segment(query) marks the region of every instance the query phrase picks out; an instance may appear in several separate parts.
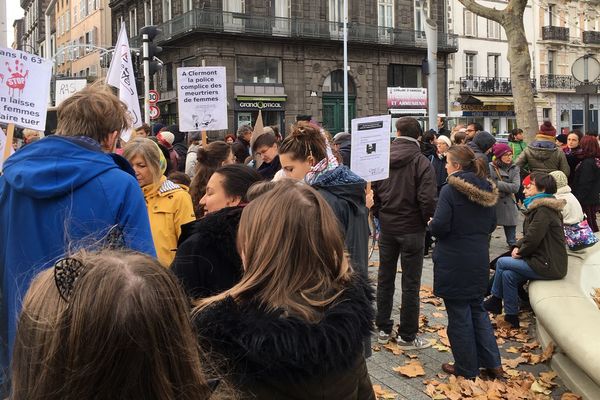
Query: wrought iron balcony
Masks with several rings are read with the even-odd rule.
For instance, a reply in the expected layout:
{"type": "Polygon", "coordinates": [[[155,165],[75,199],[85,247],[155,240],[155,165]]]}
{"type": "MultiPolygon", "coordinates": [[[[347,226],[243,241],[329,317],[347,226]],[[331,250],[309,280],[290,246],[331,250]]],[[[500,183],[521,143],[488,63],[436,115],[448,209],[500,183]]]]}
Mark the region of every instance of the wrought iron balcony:
{"type": "Polygon", "coordinates": [[[570,90],[574,90],[575,86],[577,86],[577,82],[572,75],[540,75],[540,89],[551,89],[570,90]]]}
{"type": "MultiPolygon", "coordinates": [[[[342,23],[298,18],[284,18],[268,16],[259,16],[229,12],[195,9],[176,17],[160,25],[162,32],[155,40],[160,43],[167,42],[194,32],[217,33],[251,36],[302,39],[330,40],[339,41],[343,40],[342,23]]],[[[388,45],[399,48],[415,48],[426,49],[427,45],[424,32],[391,28],[355,23],[348,23],[348,40],[352,43],[358,43],[388,45]]],[[[456,52],[458,48],[458,42],[457,35],[438,32],[438,50],[444,52],[456,52]]],[[[141,47],[141,37],[137,36],[129,40],[132,47],[141,47]]]]}
{"type": "MultiPolygon", "coordinates": [[[[505,95],[512,96],[511,78],[502,77],[478,77],[473,76],[469,77],[462,77],[459,79],[460,87],[460,94],[483,95],[505,95]]],[[[531,80],[532,89],[536,92],[536,79],[531,80]]]]}
{"type": "Polygon", "coordinates": [[[542,29],[542,40],[563,41],[569,41],[569,28],[565,27],[551,26],[544,26],[542,29]]]}
{"type": "Polygon", "coordinates": [[[584,30],[582,40],[583,38],[583,43],[588,44],[595,44],[600,45],[600,32],[598,31],[585,31],[584,30]]]}

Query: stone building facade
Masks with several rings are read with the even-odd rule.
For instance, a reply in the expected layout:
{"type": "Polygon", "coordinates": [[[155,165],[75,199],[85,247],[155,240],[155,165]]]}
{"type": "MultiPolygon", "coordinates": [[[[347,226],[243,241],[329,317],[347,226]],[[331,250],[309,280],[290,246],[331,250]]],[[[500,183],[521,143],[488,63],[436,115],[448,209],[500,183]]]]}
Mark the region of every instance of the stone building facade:
{"type": "MultiPolygon", "coordinates": [[[[174,123],[177,116],[176,89],[176,68],[184,66],[225,66],[227,70],[229,131],[233,132],[243,123],[253,124],[260,108],[266,124],[279,126],[282,130],[290,126],[297,114],[310,114],[334,134],[343,129],[343,59],[341,17],[342,0],[317,1],[274,0],[270,2],[254,0],[237,1],[227,0],[212,1],[184,0],[114,0],[110,3],[113,23],[113,44],[116,40],[120,21],[140,27],[151,24],[158,25],[162,32],[154,41],[164,48],[158,57],[164,64],[162,71],[154,77],[154,86],[160,93],[159,105],[163,122],[174,123]]],[[[414,109],[388,109],[387,87],[419,88],[427,86],[427,79],[421,67],[427,51],[425,38],[420,25],[419,0],[349,0],[349,112],[351,117],[384,114],[415,114],[414,109]]],[[[456,51],[456,37],[446,32],[446,3],[434,2],[429,15],[440,25],[438,56],[438,112],[446,112],[447,96],[446,70],[448,54],[456,51]]],[[[141,46],[140,37],[131,37],[132,47],[141,46]]]]}

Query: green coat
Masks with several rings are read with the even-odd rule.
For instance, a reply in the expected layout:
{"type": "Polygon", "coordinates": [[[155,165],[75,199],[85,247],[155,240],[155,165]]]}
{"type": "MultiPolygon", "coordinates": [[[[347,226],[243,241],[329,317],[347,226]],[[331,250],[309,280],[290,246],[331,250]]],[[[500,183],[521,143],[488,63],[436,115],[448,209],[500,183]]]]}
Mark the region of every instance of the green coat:
{"type": "Polygon", "coordinates": [[[513,142],[509,141],[508,144],[512,151],[513,155],[513,163],[517,160],[519,156],[527,146],[527,144],[525,141],[513,142]]]}
{"type": "Polygon", "coordinates": [[[524,237],[517,242],[519,253],[532,269],[538,274],[548,279],[561,279],[566,275],[568,261],[563,228],[561,211],[565,205],[565,201],[551,197],[549,198],[542,198],[534,200],[525,213],[523,228],[524,237]]]}

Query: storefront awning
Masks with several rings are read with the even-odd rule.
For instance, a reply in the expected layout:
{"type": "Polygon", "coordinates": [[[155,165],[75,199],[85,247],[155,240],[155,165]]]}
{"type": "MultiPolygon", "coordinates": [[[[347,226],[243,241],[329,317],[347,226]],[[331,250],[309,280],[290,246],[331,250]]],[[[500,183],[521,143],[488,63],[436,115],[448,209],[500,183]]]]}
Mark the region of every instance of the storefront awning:
{"type": "MultiPolygon", "coordinates": [[[[514,103],[513,97],[507,96],[476,96],[469,95],[458,98],[458,102],[461,104],[472,105],[482,105],[491,106],[498,105],[500,106],[513,105],[514,103]]],[[[543,105],[548,103],[545,99],[534,97],[534,101],[536,105],[543,105]]]]}

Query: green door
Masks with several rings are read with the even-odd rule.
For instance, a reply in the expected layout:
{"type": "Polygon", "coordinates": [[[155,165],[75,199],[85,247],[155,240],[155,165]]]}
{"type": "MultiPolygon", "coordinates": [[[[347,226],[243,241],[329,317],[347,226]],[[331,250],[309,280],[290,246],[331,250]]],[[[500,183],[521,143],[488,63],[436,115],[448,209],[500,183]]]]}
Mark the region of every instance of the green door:
{"type": "MultiPolygon", "coordinates": [[[[343,95],[336,94],[334,95],[323,95],[323,124],[324,128],[334,135],[344,130],[344,102],[343,95]]],[[[349,117],[349,124],[352,119],[355,118],[356,113],[355,108],[355,97],[353,96],[348,99],[349,117]]]]}

